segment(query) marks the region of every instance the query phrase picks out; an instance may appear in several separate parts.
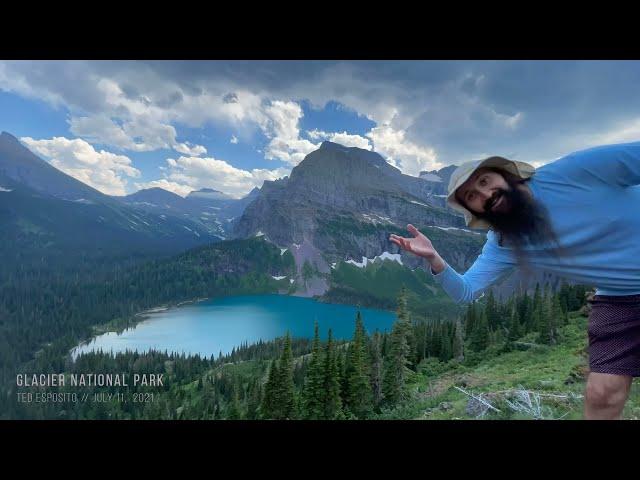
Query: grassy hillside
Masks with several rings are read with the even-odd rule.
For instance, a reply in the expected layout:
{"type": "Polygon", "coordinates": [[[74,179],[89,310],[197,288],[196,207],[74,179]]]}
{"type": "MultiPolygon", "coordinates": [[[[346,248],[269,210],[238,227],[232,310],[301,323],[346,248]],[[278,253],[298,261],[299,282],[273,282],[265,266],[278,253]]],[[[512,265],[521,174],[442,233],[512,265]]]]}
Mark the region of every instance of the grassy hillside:
{"type": "MultiPolygon", "coordinates": [[[[584,385],[588,369],[587,342],[587,317],[575,312],[570,314],[570,323],[562,328],[560,342],[554,346],[542,346],[526,350],[503,353],[493,352],[493,356],[480,361],[475,366],[464,366],[453,361],[446,364],[424,361],[412,378],[410,384],[411,398],[405,405],[384,414],[380,418],[436,420],[434,419],[472,419],[477,417],[466,411],[471,398],[454,387],[458,386],[475,395],[483,395],[500,413],[489,409],[482,419],[533,419],[531,415],[515,412],[504,402],[507,397],[513,402],[515,398],[505,396],[506,390],[523,389],[540,394],[541,411],[545,419],[582,419],[584,385]]],[[[623,414],[624,419],[640,419],[640,379],[635,379],[631,393],[623,414]]]]}
{"type": "MultiPolygon", "coordinates": [[[[480,419],[503,420],[530,420],[535,418],[531,414],[514,412],[507,404],[505,398],[515,402],[515,397],[507,395],[508,391],[516,391],[521,389],[540,394],[542,419],[579,420],[583,415],[583,394],[587,370],[586,331],[588,318],[577,312],[571,312],[569,324],[560,328],[561,334],[559,343],[554,346],[544,346],[502,353],[496,350],[484,352],[474,365],[464,365],[454,361],[443,363],[432,358],[422,362],[408,384],[409,398],[400,406],[376,416],[375,419],[434,420],[465,420],[480,419]],[[457,386],[484,399],[501,412],[489,411],[480,417],[476,402],[476,411],[467,411],[471,398],[455,388],[457,386]]],[[[223,371],[238,379],[240,384],[246,384],[258,378],[265,382],[269,361],[261,359],[226,364],[206,372],[202,377],[220,376],[223,371]]],[[[203,398],[197,380],[180,387],[187,416],[201,413],[206,402],[203,398]]],[[[640,419],[640,379],[636,379],[623,414],[623,419],[640,419]]],[[[301,357],[297,357],[296,363],[301,362],[301,357]]]]}
{"type": "Polygon", "coordinates": [[[428,272],[423,269],[412,270],[394,261],[386,259],[363,267],[359,267],[343,262],[338,263],[331,273],[330,280],[330,290],[320,299],[327,302],[346,303],[390,310],[395,310],[399,291],[404,284],[408,291],[408,305],[411,311],[418,317],[428,315],[432,317],[439,315],[446,317],[453,317],[462,311],[462,307],[457,306],[433,280],[428,272]]]}
{"type": "MultiPolygon", "coordinates": [[[[394,261],[387,260],[361,267],[339,261],[328,276],[329,290],[319,299],[323,301],[354,304],[368,307],[395,310],[397,297],[403,283],[408,291],[408,307],[418,317],[430,316],[434,318],[438,316],[453,318],[462,311],[433,280],[431,275],[426,269],[426,263],[421,263],[422,266],[413,270],[394,261]]],[[[485,240],[485,236],[457,230],[445,230],[435,227],[422,226],[417,228],[431,239],[434,245],[447,261],[453,265],[464,264],[470,265],[479,253],[485,240]]],[[[343,222],[338,224],[334,222],[336,242],[344,242],[343,248],[345,252],[354,247],[352,237],[356,236],[371,235],[386,238],[392,233],[407,237],[407,232],[393,225],[374,225],[364,222],[343,222]]]]}

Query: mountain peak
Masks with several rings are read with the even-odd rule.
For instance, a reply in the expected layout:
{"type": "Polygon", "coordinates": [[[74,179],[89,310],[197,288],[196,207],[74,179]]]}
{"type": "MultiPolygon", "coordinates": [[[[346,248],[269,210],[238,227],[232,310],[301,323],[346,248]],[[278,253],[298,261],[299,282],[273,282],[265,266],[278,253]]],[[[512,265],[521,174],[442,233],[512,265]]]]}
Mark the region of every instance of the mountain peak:
{"type": "Polygon", "coordinates": [[[347,150],[351,147],[346,147],[340,144],[329,141],[323,141],[318,149],[323,150],[347,150]]]}
{"type": "Polygon", "coordinates": [[[194,192],[211,193],[223,193],[218,190],[217,190],[210,188],[203,188],[194,192]]]}
{"type": "Polygon", "coordinates": [[[182,198],[181,196],[160,187],[150,187],[152,188],[141,189],[133,193],[126,196],[126,197],[131,198],[152,194],[150,195],[163,195],[169,198],[173,198],[177,197],[182,198]]]}
{"type": "Polygon", "coordinates": [[[16,137],[9,133],[3,130],[0,134],[0,143],[2,143],[6,145],[11,145],[20,147],[26,150],[28,149],[16,138],[16,137]]]}
{"type": "Polygon", "coordinates": [[[0,169],[4,177],[8,177],[13,181],[24,185],[38,192],[67,200],[77,200],[82,199],[97,202],[110,201],[109,197],[89,186],[61,171],[32,152],[15,137],[4,130],[0,135],[0,169]]]}
{"type": "Polygon", "coordinates": [[[232,199],[232,197],[220,191],[210,188],[203,188],[199,190],[192,191],[188,194],[186,198],[190,199],[211,200],[225,200],[232,199]]]}

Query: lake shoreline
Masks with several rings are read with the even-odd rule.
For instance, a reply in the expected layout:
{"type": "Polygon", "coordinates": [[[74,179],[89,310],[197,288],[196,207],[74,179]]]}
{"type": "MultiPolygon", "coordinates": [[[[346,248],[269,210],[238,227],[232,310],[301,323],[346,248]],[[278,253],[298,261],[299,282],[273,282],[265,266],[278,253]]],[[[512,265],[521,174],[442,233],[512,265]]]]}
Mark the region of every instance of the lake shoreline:
{"type": "Polygon", "coordinates": [[[68,353],[75,362],[74,352],[78,349],[89,344],[100,336],[109,333],[113,333],[120,334],[128,329],[135,328],[140,324],[152,318],[151,314],[165,312],[185,305],[211,299],[217,297],[205,297],[190,299],[185,301],[168,303],[149,308],[135,314],[125,319],[121,319],[117,318],[105,323],[92,326],[92,335],[87,339],[81,339],[79,343],[71,349],[68,353]]]}
{"type": "Polygon", "coordinates": [[[355,312],[362,311],[365,318],[370,320],[371,329],[388,329],[394,321],[394,312],[360,305],[327,302],[322,299],[270,293],[203,297],[156,305],[133,314],[127,319],[119,318],[95,327],[91,336],[79,342],[68,352],[74,362],[81,354],[99,350],[116,354],[127,349],[142,352],[146,350],[160,350],[189,351],[201,355],[211,349],[217,356],[219,348],[231,348],[247,342],[252,343],[271,339],[290,331],[292,335],[311,338],[310,324],[314,320],[319,320],[323,330],[333,329],[335,335],[339,334],[344,338],[351,338],[355,312]],[[182,307],[203,302],[202,308],[197,306],[181,311],[182,307]],[[155,320],[159,323],[145,324],[148,320],[155,320]],[[221,302],[210,302],[217,299],[221,302]]]}

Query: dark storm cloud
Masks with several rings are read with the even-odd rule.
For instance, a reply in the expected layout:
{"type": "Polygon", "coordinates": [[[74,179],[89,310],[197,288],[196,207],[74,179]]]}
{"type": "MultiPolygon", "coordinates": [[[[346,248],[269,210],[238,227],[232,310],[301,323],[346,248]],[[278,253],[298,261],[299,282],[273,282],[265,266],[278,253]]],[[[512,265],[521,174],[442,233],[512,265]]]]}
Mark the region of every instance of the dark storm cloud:
{"type": "Polygon", "coordinates": [[[406,138],[419,145],[434,147],[442,164],[457,163],[481,154],[512,154],[521,159],[548,161],[602,132],[617,130],[640,116],[640,62],[630,61],[212,61],[205,62],[176,61],[112,62],[9,62],[9,66],[24,74],[32,88],[41,88],[86,111],[99,111],[105,100],[105,93],[95,87],[99,78],[107,78],[117,83],[127,96],[151,99],[152,104],[168,109],[183,100],[182,96],[195,96],[210,92],[224,96],[225,102],[233,99],[241,89],[268,98],[299,101],[307,98],[317,106],[333,99],[379,122],[389,110],[398,110],[391,125],[406,130],[406,138]]]}
{"type": "Polygon", "coordinates": [[[238,101],[238,97],[236,93],[227,93],[223,98],[223,102],[228,104],[229,103],[237,103],[238,101]]]}

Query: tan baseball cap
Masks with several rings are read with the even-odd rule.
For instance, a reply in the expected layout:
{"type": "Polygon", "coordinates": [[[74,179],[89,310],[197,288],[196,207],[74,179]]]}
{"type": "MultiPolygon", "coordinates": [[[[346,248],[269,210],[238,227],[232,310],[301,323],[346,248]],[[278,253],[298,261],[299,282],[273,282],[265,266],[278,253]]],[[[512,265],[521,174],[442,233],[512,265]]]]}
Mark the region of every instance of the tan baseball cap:
{"type": "Polygon", "coordinates": [[[452,208],[464,214],[466,225],[471,228],[482,229],[489,229],[490,225],[484,220],[478,218],[461,204],[458,201],[455,196],[456,190],[469,179],[476,170],[482,167],[491,167],[503,170],[512,174],[522,179],[527,179],[534,175],[536,169],[532,165],[522,162],[510,160],[498,156],[494,156],[486,159],[468,162],[464,163],[460,166],[452,173],[449,184],[447,202],[452,208]]]}

